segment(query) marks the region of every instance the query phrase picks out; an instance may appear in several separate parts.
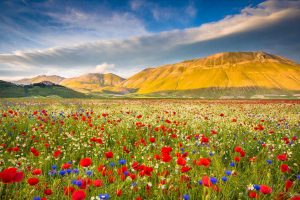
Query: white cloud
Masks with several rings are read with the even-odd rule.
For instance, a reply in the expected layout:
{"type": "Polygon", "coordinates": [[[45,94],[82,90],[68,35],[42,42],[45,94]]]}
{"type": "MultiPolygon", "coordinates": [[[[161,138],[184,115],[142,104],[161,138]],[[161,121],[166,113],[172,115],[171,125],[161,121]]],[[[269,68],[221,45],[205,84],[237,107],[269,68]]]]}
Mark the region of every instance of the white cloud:
{"type": "MultiPolygon", "coordinates": [[[[73,46],[69,46],[28,52],[18,52],[10,54],[0,54],[0,74],[2,67],[8,64],[14,68],[22,66],[34,68],[38,67],[43,72],[53,68],[61,71],[59,75],[73,74],[90,70],[95,70],[95,66],[101,63],[99,69],[112,70],[116,73],[122,76],[127,77],[133,73],[146,67],[187,59],[216,52],[232,50],[268,50],[274,53],[278,53],[284,56],[293,57],[300,60],[300,47],[299,42],[300,28],[297,26],[300,18],[300,1],[290,1],[270,0],[260,4],[256,7],[248,7],[242,10],[240,14],[228,16],[221,20],[215,22],[204,24],[199,27],[191,28],[183,30],[176,30],[143,36],[131,37],[129,39],[105,40],[73,46]]],[[[86,18],[80,15],[80,18],[86,18]]]]}
{"type": "Polygon", "coordinates": [[[112,72],[112,71],[115,67],[115,65],[113,64],[109,64],[105,62],[104,63],[97,65],[94,72],[97,73],[105,73],[112,72]]]}

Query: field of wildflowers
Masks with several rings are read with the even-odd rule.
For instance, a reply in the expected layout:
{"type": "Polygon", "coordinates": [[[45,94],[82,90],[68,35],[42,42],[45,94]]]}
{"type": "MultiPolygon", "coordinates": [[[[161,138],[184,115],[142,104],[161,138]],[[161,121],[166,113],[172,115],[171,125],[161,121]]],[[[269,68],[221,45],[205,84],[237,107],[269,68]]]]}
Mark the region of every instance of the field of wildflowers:
{"type": "Polygon", "coordinates": [[[96,100],[12,99],[0,101],[0,199],[63,199],[81,200],[86,199],[179,199],[190,200],[232,199],[300,199],[300,102],[219,101],[221,102],[190,100],[96,100]]]}

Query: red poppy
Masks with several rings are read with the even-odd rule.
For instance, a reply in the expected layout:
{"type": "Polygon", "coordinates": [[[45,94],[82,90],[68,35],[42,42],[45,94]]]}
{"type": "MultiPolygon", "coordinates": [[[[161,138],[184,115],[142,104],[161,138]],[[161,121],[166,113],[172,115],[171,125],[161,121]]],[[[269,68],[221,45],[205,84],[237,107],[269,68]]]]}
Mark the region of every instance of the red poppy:
{"type": "Polygon", "coordinates": [[[85,158],[84,158],[80,160],[80,165],[83,167],[87,167],[91,165],[92,163],[92,162],[91,158],[87,158],[89,157],[85,158]]]}
{"type": "Polygon", "coordinates": [[[35,169],[33,170],[32,171],[32,175],[38,175],[42,174],[42,170],[40,169],[35,169]]]}
{"type": "Polygon", "coordinates": [[[39,152],[33,147],[31,147],[30,150],[35,157],[38,157],[39,156],[39,152]]]}
{"type": "Polygon", "coordinates": [[[235,152],[241,152],[242,150],[243,149],[239,146],[236,146],[234,149],[235,152]]]}
{"type": "Polygon", "coordinates": [[[116,190],[116,194],[119,198],[122,194],[122,190],[121,189],[118,189],[116,190]]]}
{"type": "Polygon", "coordinates": [[[198,162],[195,163],[199,166],[203,166],[202,165],[206,167],[209,167],[211,162],[212,161],[208,158],[200,158],[198,162]]]}
{"type": "Polygon", "coordinates": [[[288,165],[286,164],[282,164],[280,167],[281,172],[289,172],[290,170],[288,165]]]}
{"type": "Polygon", "coordinates": [[[179,156],[181,157],[178,157],[177,162],[178,165],[185,166],[186,165],[186,161],[183,157],[179,156]]]}
{"type": "Polygon", "coordinates": [[[104,183],[100,180],[98,179],[93,181],[93,185],[96,187],[101,187],[103,184],[104,183]]]}
{"type": "Polygon", "coordinates": [[[44,190],[44,194],[47,195],[51,195],[52,194],[52,190],[47,188],[47,189],[44,190]]]}
{"type": "Polygon", "coordinates": [[[53,155],[55,158],[58,158],[61,153],[61,152],[62,151],[58,150],[54,152],[53,155]]]}
{"type": "Polygon", "coordinates": [[[206,176],[203,176],[202,179],[202,184],[207,187],[211,187],[213,185],[211,181],[210,182],[210,177],[206,176]]]}
{"type": "Polygon", "coordinates": [[[260,185],[260,192],[264,194],[270,194],[272,192],[272,188],[266,185],[260,185]]]}
{"type": "Polygon", "coordinates": [[[22,181],[24,177],[24,173],[22,172],[17,172],[17,168],[6,168],[8,169],[4,169],[1,173],[0,171],[0,178],[1,182],[6,183],[20,182],[22,181]]]}
{"type": "Polygon", "coordinates": [[[183,166],[181,169],[182,174],[183,173],[187,172],[191,170],[191,168],[187,166],[183,166]]]}
{"type": "Polygon", "coordinates": [[[289,180],[288,179],[285,183],[285,191],[288,191],[293,185],[293,181],[289,180]]]}
{"type": "Polygon", "coordinates": [[[279,154],[277,157],[278,160],[281,161],[286,161],[287,159],[287,155],[285,154],[279,154]]]}
{"type": "Polygon", "coordinates": [[[107,152],[105,152],[105,157],[108,158],[113,158],[113,152],[111,151],[107,152]]]}
{"type": "Polygon", "coordinates": [[[62,169],[69,169],[71,166],[72,165],[68,163],[64,163],[62,166],[62,169]]]}
{"type": "Polygon", "coordinates": [[[87,197],[86,196],[85,192],[81,190],[76,190],[78,191],[74,191],[72,195],[72,200],[83,200],[87,197]]]}
{"type": "Polygon", "coordinates": [[[37,178],[29,178],[27,181],[29,185],[35,185],[39,183],[39,179],[37,178]]]}
{"type": "Polygon", "coordinates": [[[250,198],[258,198],[259,197],[257,193],[253,191],[249,191],[248,196],[250,198]]]}
{"type": "Polygon", "coordinates": [[[153,137],[152,137],[148,139],[150,140],[149,141],[152,143],[153,143],[157,140],[153,137]]]}

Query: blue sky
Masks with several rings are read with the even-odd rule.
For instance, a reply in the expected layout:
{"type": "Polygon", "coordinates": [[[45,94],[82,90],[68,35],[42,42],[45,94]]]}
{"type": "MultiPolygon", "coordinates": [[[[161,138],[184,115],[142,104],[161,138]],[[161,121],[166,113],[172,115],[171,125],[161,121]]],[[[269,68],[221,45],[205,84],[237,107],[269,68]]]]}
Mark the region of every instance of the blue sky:
{"type": "Polygon", "coordinates": [[[282,55],[299,62],[300,45],[299,38],[300,1],[294,0],[179,0],[152,1],[148,0],[96,0],[84,1],[74,0],[70,1],[62,0],[37,0],[33,1],[25,0],[1,0],[0,5],[0,79],[11,80],[43,74],[54,74],[69,77],[91,72],[112,72],[127,77],[145,68],[208,55],[224,51],[265,51],[282,55]]]}

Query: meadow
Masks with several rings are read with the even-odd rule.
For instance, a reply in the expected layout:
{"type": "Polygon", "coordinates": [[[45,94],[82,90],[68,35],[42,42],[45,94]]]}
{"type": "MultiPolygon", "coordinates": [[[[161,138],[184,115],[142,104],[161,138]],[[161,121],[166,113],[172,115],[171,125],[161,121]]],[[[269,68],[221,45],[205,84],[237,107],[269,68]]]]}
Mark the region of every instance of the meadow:
{"type": "Polygon", "coordinates": [[[300,101],[223,101],[138,99],[134,100],[42,99],[27,99],[0,99],[0,200],[13,199],[70,199],[74,200],[95,199],[182,199],[186,200],[237,199],[288,199],[295,200],[300,198],[300,101]]]}

